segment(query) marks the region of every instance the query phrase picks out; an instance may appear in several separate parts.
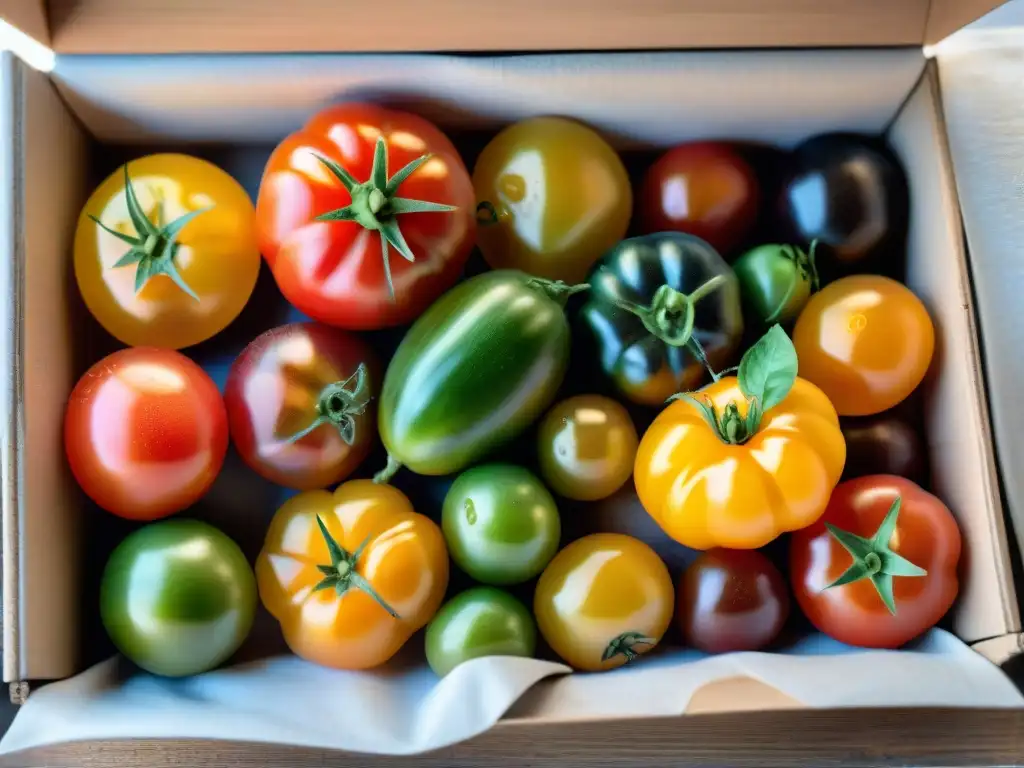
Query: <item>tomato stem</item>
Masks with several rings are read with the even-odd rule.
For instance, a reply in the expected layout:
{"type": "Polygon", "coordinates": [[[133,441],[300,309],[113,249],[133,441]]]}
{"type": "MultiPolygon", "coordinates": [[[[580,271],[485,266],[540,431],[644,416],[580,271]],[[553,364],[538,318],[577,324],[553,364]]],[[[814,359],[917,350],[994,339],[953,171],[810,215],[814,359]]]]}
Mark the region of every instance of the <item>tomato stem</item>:
{"type": "Polygon", "coordinates": [[[357,572],[358,561],[366,547],[372,538],[372,534],[363,541],[353,554],[346,551],[329,532],[321,517],[317,515],[316,520],[328,550],[331,560],[330,564],[318,565],[317,569],[325,576],[314,588],[314,592],[334,587],[337,597],[342,598],[350,588],[356,588],[367,594],[395,619],[400,619],[399,614],[381,597],[367,580],[357,572]]]}
{"type": "Polygon", "coordinates": [[[889,546],[896,528],[898,515],[901,508],[901,497],[897,496],[872,538],[865,538],[839,528],[830,523],[825,523],[825,527],[837,542],[851,555],[853,562],[838,578],[824,588],[829,589],[859,581],[865,578],[870,579],[880,598],[892,615],[896,614],[893,587],[893,576],[918,577],[927,575],[927,571],[892,551],[889,546]]]}
{"type": "Polygon", "coordinates": [[[317,153],[313,153],[317,160],[329,170],[351,196],[350,205],[317,216],[316,221],[348,221],[357,223],[366,229],[379,232],[384,271],[391,298],[395,302],[395,292],[389,260],[389,246],[410,262],[415,262],[415,256],[404,238],[397,220],[397,215],[412,213],[442,213],[456,210],[455,206],[439,203],[398,197],[397,192],[402,183],[431,158],[432,154],[425,154],[407,164],[389,179],[388,172],[387,142],[383,136],[378,136],[369,180],[361,183],[336,162],[317,153]]]}
{"type": "Polygon", "coordinates": [[[655,645],[657,641],[655,638],[647,637],[643,633],[635,631],[627,631],[612,639],[606,647],[602,655],[602,661],[608,661],[618,655],[624,656],[627,664],[636,659],[642,652],[635,651],[635,646],[639,644],[651,646],[655,645]]]}
{"type": "Polygon", "coordinates": [[[185,281],[177,270],[175,260],[180,244],[175,240],[186,225],[199,215],[211,210],[212,206],[191,211],[169,223],[165,223],[163,201],[158,201],[154,215],[155,221],[150,219],[142,208],[130,179],[127,162],[124,167],[124,182],[128,214],[136,232],[136,236],[127,235],[104,224],[95,216],[89,214],[89,218],[103,230],[131,246],[129,250],[114,264],[113,268],[135,266],[135,292],[139,293],[151,277],[162,274],[170,278],[179,288],[196,301],[201,299],[185,281]]]}
{"type": "Polygon", "coordinates": [[[325,386],[319,395],[316,407],[317,416],[310,425],[287,439],[287,443],[294,443],[304,438],[325,424],[329,424],[337,428],[342,438],[348,445],[352,445],[356,438],[356,417],[364,413],[370,399],[367,365],[360,363],[353,374],[343,381],[331,383],[325,386]]]}
{"type": "Polygon", "coordinates": [[[591,289],[588,283],[569,285],[562,281],[555,281],[537,277],[530,277],[527,281],[527,286],[532,288],[541,290],[553,301],[563,307],[565,306],[570,296],[591,289]]]}
{"type": "Polygon", "coordinates": [[[385,468],[378,472],[373,477],[373,482],[379,484],[388,484],[402,466],[401,462],[396,459],[389,453],[387,457],[387,462],[385,468]]]}

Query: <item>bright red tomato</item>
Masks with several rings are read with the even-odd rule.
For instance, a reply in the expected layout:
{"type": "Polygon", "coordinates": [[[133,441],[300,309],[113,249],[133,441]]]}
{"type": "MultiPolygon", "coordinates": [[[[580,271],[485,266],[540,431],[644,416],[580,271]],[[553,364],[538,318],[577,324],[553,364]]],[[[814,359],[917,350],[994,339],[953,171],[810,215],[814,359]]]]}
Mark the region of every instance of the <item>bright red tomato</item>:
{"type": "Polygon", "coordinates": [[[639,211],[644,232],[680,231],[692,234],[705,240],[725,256],[739,245],[756,219],[759,197],[758,181],[751,167],[733,147],[719,142],[695,142],[675,147],[660,157],[646,174],[639,196],[639,211]]]}
{"type": "Polygon", "coordinates": [[[284,296],[306,315],[326,323],[352,329],[371,329],[408,323],[456,281],[475,241],[475,196],[469,174],[451,142],[437,127],[417,116],[366,104],[341,104],[320,112],[302,129],[286,138],[272,153],[262,179],[257,204],[257,224],[260,247],[284,296]]]}
{"type": "Polygon", "coordinates": [[[150,520],[161,518],[190,506],[206,493],[222,466],[228,443],[227,419],[223,402],[215,384],[199,366],[177,351],[139,347],[120,350],[99,361],[78,381],[69,398],[64,421],[65,448],[73,474],[85,493],[104,509],[127,519],[150,520]]]}
{"type": "Polygon", "coordinates": [[[790,558],[791,580],[798,603],[812,623],[824,633],[847,644],[880,648],[897,648],[935,625],[951,607],[958,593],[957,568],[961,550],[961,534],[951,511],[937,498],[909,480],[891,475],[871,475],[839,483],[822,518],[816,524],[792,534],[790,558]]]}
{"type": "Polygon", "coordinates": [[[249,344],[231,366],[224,394],[232,440],[244,461],[260,475],[280,485],[303,490],[320,489],[344,480],[367,455],[376,433],[376,422],[370,402],[377,387],[377,362],[365,343],[347,332],[316,323],[294,323],[266,331],[249,344]]]}

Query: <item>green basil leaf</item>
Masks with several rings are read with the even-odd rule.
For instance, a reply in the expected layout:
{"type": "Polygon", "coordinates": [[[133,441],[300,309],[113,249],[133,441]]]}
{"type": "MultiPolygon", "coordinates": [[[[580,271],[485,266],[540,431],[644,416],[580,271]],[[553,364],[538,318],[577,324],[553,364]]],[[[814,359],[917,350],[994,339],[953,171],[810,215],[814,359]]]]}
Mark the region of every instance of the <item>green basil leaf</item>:
{"type": "Polygon", "coordinates": [[[757,398],[763,412],[780,403],[788,394],[794,383],[798,369],[798,362],[796,352],[792,342],[784,330],[777,323],[745,353],[740,363],[738,374],[740,388],[748,398],[757,398]]]}

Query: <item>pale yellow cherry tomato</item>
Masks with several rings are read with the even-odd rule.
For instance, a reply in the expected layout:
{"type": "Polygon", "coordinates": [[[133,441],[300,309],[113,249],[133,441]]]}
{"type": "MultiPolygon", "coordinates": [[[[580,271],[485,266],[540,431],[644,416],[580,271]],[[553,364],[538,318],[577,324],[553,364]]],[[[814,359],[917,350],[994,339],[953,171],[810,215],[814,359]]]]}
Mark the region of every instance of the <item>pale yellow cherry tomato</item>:
{"type": "Polygon", "coordinates": [[[669,626],[674,608],[674,587],[666,565],[650,547],[637,539],[623,534],[599,533],[578,539],[561,550],[545,569],[537,583],[534,600],[534,613],[541,633],[553,650],[570,665],[581,670],[595,671],[615,668],[652,649],[660,640],[669,626]]]}
{"type": "Polygon", "coordinates": [[[569,499],[588,501],[602,499],[612,494],[625,484],[632,474],[639,441],[638,434],[626,409],[616,401],[600,395],[582,395],[569,398],[555,405],[544,417],[539,427],[538,456],[542,477],[552,490],[569,499]]]}
{"type": "Polygon", "coordinates": [[[204,160],[183,154],[153,154],[129,162],[127,170],[133,194],[146,221],[133,220],[124,166],[105,179],[88,199],[79,218],[74,245],[74,264],[77,283],[88,309],[108,332],[124,343],[175,349],[190,346],[212,337],[238,316],[254,289],[261,261],[256,239],[254,205],[241,185],[222,169],[204,160]],[[136,223],[145,225],[146,232],[140,233],[136,223]]]}
{"type": "Polygon", "coordinates": [[[519,122],[501,131],[483,150],[474,168],[473,181],[478,203],[478,244],[487,262],[496,269],[513,268],[541,277],[575,283],[583,281],[594,262],[625,236],[632,210],[632,195],[628,175],[617,153],[599,134],[579,122],[557,117],[538,117],[519,122]]]}

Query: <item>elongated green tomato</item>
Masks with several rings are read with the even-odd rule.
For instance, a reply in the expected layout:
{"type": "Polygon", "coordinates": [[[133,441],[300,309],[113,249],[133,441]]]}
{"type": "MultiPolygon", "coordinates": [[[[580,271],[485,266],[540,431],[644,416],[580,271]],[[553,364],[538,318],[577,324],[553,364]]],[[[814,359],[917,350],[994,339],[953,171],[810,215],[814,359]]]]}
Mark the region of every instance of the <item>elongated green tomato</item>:
{"type": "Polygon", "coordinates": [[[811,296],[819,287],[819,278],[814,260],[815,242],[806,252],[798,247],[778,244],[770,244],[758,246],[746,252],[733,265],[739,284],[745,319],[756,327],[767,327],[775,323],[786,324],[795,320],[811,296]]]}
{"type": "Polygon", "coordinates": [[[491,656],[533,657],[535,649],[537,629],[533,617],[521,602],[505,591],[491,587],[476,587],[459,594],[443,606],[427,627],[425,640],[427,661],[433,671],[440,677],[445,676],[457,666],[472,659],[491,656]]]}
{"type": "Polygon", "coordinates": [[[123,654],[146,671],[165,676],[188,676],[212,669],[232,655],[247,637],[254,617],[257,596],[255,576],[239,546],[220,530],[198,520],[174,519],[146,525],[127,536],[110,556],[103,574],[100,593],[101,619],[112,641],[123,654]]]}
{"type": "Polygon", "coordinates": [[[387,468],[374,479],[385,483],[401,465],[425,476],[456,473],[525,430],[552,401],[566,373],[570,346],[570,329],[563,310],[569,294],[586,288],[531,277],[519,271],[503,270],[485,273],[460,284],[437,300],[412,326],[393,357],[385,376],[379,410],[379,432],[389,457],[387,468]]]}
{"type": "Polygon", "coordinates": [[[488,584],[505,585],[522,583],[539,574],[557,551],[561,532],[560,517],[553,497],[537,477],[524,468],[508,464],[487,464],[466,470],[456,479],[445,498],[442,513],[442,527],[451,557],[459,567],[477,581],[488,584]]]}

